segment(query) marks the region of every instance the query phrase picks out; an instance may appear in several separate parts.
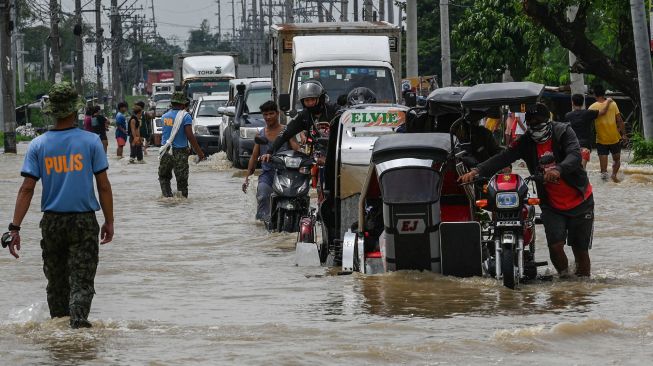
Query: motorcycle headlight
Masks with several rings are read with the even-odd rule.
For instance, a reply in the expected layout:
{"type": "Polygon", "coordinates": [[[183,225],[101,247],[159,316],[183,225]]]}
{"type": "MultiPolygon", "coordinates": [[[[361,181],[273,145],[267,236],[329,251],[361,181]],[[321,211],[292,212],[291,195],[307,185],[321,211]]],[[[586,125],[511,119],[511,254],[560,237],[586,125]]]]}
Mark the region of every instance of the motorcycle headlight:
{"type": "Polygon", "coordinates": [[[243,139],[254,139],[257,134],[259,133],[260,129],[261,128],[251,127],[241,127],[239,130],[240,138],[243,139]]]}
{"type": "Polygon", "coordinates": [[[197,135],[210,135],[209,131],[207,127],[202,125],[195,125],[194,128],[194,133],[197,135]]]}
{"type": "Polygon", "coordinates": [[[519,195],[515,192],[504,192],[496,194],[496,207],[500,209],[515,208],[519,206],[519,195]]]}
{"type": "Polygon", "coordinates": [[[294,169],[299,168],[299,167],[301,163],[301,157],[285,157],[284,160],[286,167],[294,169]]]}

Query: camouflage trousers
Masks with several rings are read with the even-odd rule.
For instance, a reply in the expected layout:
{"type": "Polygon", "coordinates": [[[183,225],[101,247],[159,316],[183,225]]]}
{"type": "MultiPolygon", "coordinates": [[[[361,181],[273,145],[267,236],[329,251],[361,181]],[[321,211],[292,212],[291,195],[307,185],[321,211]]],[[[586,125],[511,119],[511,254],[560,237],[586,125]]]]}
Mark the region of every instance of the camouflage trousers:
{"type": "Polygon", "coordinates": [[[163,197],[172,197],[171,181],[173,170],[176,179],[177,189],[184,197],[188,197],[188,186],[189,168],[188,159],[189,153],[187,148],[172,148],[172,155],[166,153],[161,157],[158,174],[163,197]]]}
{"type": "Polygon", "coordinates": [[[71,316],[71,320],[87,320],[94,294],[94,280],[98,263],[99,237],[99,226],[94,212],[87,213],[45,213],[40,223],[42,234],[41,247],[44,264],[43,269],[48,282],[46,287],[48,304],[51,317],[71,316]]]}

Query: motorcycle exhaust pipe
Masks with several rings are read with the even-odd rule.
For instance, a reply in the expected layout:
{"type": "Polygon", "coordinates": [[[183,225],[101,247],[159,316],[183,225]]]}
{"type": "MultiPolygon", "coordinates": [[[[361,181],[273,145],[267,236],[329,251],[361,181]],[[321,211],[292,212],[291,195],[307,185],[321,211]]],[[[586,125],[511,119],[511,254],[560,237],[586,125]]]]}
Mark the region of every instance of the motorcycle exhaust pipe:
{"type": "Polygon", "coordinates": [[[524,243],[523,238],[520,237],[518,240],[518,246],[517,251],[518,259],[518,263],[519,279],[523,278],[524,274],[524,266],[523,257],[524,243]]]}
{"type": "Polygon", "coordinates": [[[500,279],[502,278],[501,263],[501,254],[502,252],[501,243],[499,239],[495,239],[495,267],[496,279],[500,279]]]}

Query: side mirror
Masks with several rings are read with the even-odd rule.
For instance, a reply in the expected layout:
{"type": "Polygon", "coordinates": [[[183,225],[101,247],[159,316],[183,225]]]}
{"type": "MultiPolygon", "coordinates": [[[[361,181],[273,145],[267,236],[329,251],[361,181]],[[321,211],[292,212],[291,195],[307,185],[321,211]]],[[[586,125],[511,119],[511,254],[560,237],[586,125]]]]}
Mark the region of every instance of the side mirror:
{"type": "Polygon", "coordinates": [[[279,103],[279,107],[282,111],[286,112],[290,110],[290,104],[291,106],[290,98],[290,94],[280,94],[278,98],[279,103]]]}
{"type": "Polygon", "coordinates": [[[217,112],[218,116],[221,116],[225,114],[226,108],[227,107],[218,107],[217,112]]]}
{"type": "Polygon", "coordinates": [[[237,92],[240,95],[244,95],[246,88],[245,84],[241,83],[236,86],[237,92]]]}
{"type": "Polygon", "coordinates": [[[415,93],[413,92],[406,92],[404,93],[404,97],[405,105],[408,107],[415,107],[417,104],[417,97],[415,93]]]}
{"type": "Polygon", "coordinates": [[[230,106],[226,107],[219,107],[218,112],[222,111],[223,114],[230,117],[235,117],[235,106],[230,106]]]}

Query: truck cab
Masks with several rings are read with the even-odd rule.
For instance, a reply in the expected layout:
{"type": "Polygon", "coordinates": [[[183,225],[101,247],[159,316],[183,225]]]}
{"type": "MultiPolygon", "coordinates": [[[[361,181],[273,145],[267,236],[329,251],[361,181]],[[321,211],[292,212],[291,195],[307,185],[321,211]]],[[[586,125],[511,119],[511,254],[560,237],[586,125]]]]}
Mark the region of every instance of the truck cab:
{"type": "Polygon", "coordinates": [[[190,100],[194,101],[203,96],[222,94],[229,92],[229,81],[236,78],[237,70],[237,54],[216,52],[202,52],[198,53],[185,53],[175,55],[173,59],[174,73],[174,81],[175,89],[183,91],[190,100]]]}
{"type": "Polygon", "coordinates": [[[401,32],[399,27],[386,22],[336,22],[334,23],[279,24],[271,26],[270,47],[273,64],[272,74],[274,98],[285,113],[292,116],[303,107],[297,99],[296,90],[301,83],[308,80],[317,80],[322,83],[331,101],[335,101],[357,87],[367,87],[375,93],[379,103],[398,103],[401,66],[401,32]]]}

